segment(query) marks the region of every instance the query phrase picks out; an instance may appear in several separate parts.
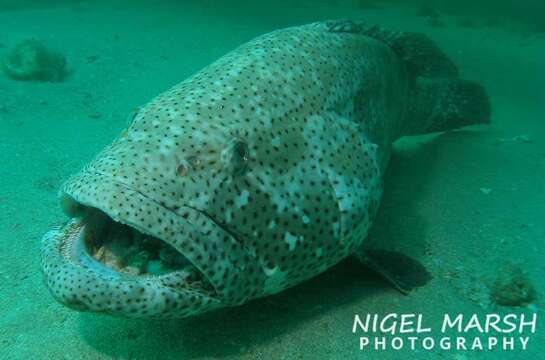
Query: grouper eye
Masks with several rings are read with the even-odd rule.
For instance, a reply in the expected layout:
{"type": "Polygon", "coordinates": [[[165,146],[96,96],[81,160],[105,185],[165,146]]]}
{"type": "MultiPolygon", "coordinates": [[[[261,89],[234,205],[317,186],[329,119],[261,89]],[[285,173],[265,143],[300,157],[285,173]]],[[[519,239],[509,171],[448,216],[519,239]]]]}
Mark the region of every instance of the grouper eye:
{"type": "Polygon", "coordinates": [[[236,139],[232,142],[230,148],[231,155],[229,167],[230,167],[234,175],[238,175],[236,176],[242,175],[246,172],[248,164],[249,158],[249,151],[247,143],[241,140],[236,139]]]}

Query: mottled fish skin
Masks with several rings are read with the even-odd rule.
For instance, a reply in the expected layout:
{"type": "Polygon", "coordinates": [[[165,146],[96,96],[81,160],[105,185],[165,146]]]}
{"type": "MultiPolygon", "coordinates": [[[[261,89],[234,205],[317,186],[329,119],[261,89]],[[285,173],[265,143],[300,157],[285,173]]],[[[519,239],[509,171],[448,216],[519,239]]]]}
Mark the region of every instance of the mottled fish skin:
{"type": "Polygon", "coordinates": [[[183,254],[202,272],[213,288],[209,293],[186,289],[176,276],[129,277],[71,261],[68,255],[74,246],[65,242],[68,233],[82,231],[76,219],[47,234],[43,242],[43,269],[48,287],[59,301],[79,309],[136,317],[181,317],[204,312],[218,307],[242,304],[253,298],[275,293],[315,276],[354,252],[363,242],[377,210],[381,194],[381,177],[388,160],[391,142],[399,137],[410,99],[408,79],[402,60],[384,43],[361,34],[333,30],[328,23],[316,23],[272,32],[243,45],[154,99],[138,111],[128,129],[79,173],[62,185],[61,194],[83,205],[100,209],[115,220],[163,240],[183,254]]]}

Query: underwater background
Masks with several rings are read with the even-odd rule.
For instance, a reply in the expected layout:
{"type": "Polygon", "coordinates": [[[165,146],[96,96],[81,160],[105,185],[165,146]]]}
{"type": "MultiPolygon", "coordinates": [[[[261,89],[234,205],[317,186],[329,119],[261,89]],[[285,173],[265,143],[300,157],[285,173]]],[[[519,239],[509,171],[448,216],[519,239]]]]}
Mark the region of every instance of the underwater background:
{"type": "Polygon", "coordinates": [[[545,85],[545,2],[536,0],[518,1],[358,1],[354,0],[278,1],[0,1],[0,57],[9,65],[11,51],[21,43],[52,48],[50,67],[28,79],[4,65],[0,80],[0,359],[459,359],[545,359],[544,301],[545,281],[545,85]],[[368,241],[418,258],[434,276],[430,283],[405,297],[353,259],[348,259],[313,279],[279,294],[194,318],[164,321],[130,320],[72,311],[53,300],[42,281],[40,270],[40,239],[46,231],[66,220],[57,200],[58,186],[90,160],[126,126],[134,109],[251,38],[275,29],[333,18],[363,19],[390,29],[424,32],[432,38],[460,68],[461,77],[482,83],[490,94],[493,112],[491,125],[399,140],[385,178],[385,191],[380,211],[368,241]],[[352,333],[354,314],[421,313],[432,323],[447,313],[538,313],[539,322],[526,351],[360,351],[358,337],[352,333]]]}

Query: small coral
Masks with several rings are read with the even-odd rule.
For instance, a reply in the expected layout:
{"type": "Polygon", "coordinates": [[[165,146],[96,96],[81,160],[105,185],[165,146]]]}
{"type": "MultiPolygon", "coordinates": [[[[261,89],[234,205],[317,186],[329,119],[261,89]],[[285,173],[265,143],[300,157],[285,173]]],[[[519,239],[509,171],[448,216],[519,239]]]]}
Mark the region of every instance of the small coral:
{"type": "Polygon", "coordinates": [[[8,54],[4,59],[3,64],[4,70],[8,76],[14,79],[26,81],[30,80],[59,82],[63,80],[67,73],[66,68],[66,60],[63,55],[47,48],[41,43],[34,39],[27,39],[16,45],[8,54]]]}
{"type": "Polygon", "coordinates": [[[535,289],[523,271],[518,267],[511,265],[504,271],[490,287],[490,297],[493,302],[501,306],[505,306],[518,307],[527,305],[533,302],[537,299],[537,294],[535,289]]]}

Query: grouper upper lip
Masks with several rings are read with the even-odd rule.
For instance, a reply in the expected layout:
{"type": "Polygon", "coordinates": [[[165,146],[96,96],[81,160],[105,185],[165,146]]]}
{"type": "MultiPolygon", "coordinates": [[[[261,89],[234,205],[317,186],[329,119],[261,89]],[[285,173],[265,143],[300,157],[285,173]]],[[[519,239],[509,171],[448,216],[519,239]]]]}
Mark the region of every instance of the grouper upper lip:
{"type": "MultiPolygon", "coordinates": [[[[218,285],[203,268],[204,263],[194,260],[206,258],[207,254],[188,253],[183,244],[178,243],[168,236],[175,234],[203,236],[196,226],[175,211],[154,200],[150,197],[104,173],[84,171],[64,184],[61,189],[61,196],[69,198],[73,206],[99,209],[115,221],[131,227],[142,233],[164,241],[176,249],[200,271],[204,280],[209,282],[212,291],[203,291],[182,286],[178,272],[150,276],[128,275],[89,266],[73,257],[73,250],[67,248],[78,244],[77,239],[82,236],[85,225],[81,218],[75,216],[64,226],[50,231],[43,239],[42,266],[46,282],[55,297],[67,305],[78,309],[136,317],[170,317],[172,312],[182,317],[219,307],[221,300],[214,288],[218,285]],[[168,228],[145,227],[146,218],[141,216],[147,208],[160,209],[164,222],[168,224],[168,228]],[[130,207],[134,204],[135,211],[122,212],[115,201],[121,201],[130,207]],[[85,191],[94,185],[100,185],[100,195],[95,191],[85,191]],[[140,309],[137,304],[145,304],[146,308],[140,309]]],[[[183,209],[184,213],[190,212],[198,217],[209,216],[204,212],[188,206],[183,209]]],[[[225,233],[234,236],[211,218],[209,220],[225,233]]]]}

